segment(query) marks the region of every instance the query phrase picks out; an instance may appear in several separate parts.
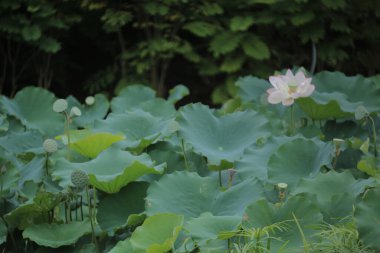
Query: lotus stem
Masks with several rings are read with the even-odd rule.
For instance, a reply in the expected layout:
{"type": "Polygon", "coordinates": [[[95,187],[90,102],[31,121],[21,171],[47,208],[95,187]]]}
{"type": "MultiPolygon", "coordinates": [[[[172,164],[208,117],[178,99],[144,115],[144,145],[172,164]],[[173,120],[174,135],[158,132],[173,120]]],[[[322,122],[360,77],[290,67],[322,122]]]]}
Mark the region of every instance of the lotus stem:
{"type": "Polygon", "coordinates": [[[69,115],[68,115],[66,111],[64,112],[65,118],[65,129],[64,131],[67,138],[67,148],[68,150],[67,159],[70,160],[71,147],[70,146],[71,142],[70,131],[70,120],[71,120],[69,115]]]}
{"type": "Polygon", "coordinates": [[[294,121],[294,106],[292,103],[290,110],[291,110],[290,121],[291,121],[290,124],[290,135],[293,135],[295,126],[294,121]]]}
{"type": "Polygon", "coordinates": [[[95,246],[96,250],[97,253],[99,253],[99,250],[96,238],[95,230],[94,225],[93,213],[91,201],[89,192],[89,188],[87,184],[85,188],[87,200],[89,211],[89,217],[91,226],[92,234],[92,241],[95,246]]]}
{"type": "Polygon", "coordinates": [[[185,163],[185,167],[187,171],[191,171],[190,170],[189,166],[186,152],[185,148],[184,141],[185,140],[181,139],[181,146],[184,158],[185,163]]]}
{"type": "Polygon", "coordinates": [[[49,176],[49,170],[48,166],[49,162],[48,161],[49,157],[49,153],[47,152],[46,151],[45,158],[45,164],[46,176],[49,176]]]}
{"type": "Polygon", "coordinates": [[[312,60],[310,68],[310,73],[313,74],[314,74],[316,66],[317,60],[317,52],[316,45],[313,41],[312,44],[312,60]]]}
{"type": "Polygon", "coordinates": [[[376,158],[377,156],[377,139],[376,132],[375,123],[372,117],[368,116],[369,120],[370,119],[372,127],[373,144],[374,146],[374,154],[376,158]]]}
{"type": "Polygon", "coordinates": [[[218,170],[218,173],[219,185],[222,189],[223,188],[222,177],[222,175],[221,170],[218,170]]]}

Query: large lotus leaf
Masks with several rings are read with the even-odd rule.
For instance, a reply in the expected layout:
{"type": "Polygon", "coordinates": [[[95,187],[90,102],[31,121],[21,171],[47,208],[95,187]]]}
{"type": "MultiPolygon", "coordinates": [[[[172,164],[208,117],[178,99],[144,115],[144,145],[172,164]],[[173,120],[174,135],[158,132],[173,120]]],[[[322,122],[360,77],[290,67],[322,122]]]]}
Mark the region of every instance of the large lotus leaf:
{"type": "Polygon", "coordinates": [[[241,216],[214,216],[210,213],[203,213],[200,217],[194,218],[189,219],[185,224],[184,228],[191,236],[194,239],[199,243],[200,242],[205,243],[206,241],[219,239],[224,237],[223,232],[236,231],[241,222],[241,216]]]}
{"type": "Polygon", "coordinates": [[[40,223],[43,222],[46,216],[46,213],[41,213],[41,209],[35,204],[34,203],[30,203],[28,204],[24,204],[19,206],[11,212],[5,215],[5,219],[9,225],[10,227],[15,228],[23,229],[34,224],[40,223]]]}
{"type": "Polygon", "coordinates": [[[115,193],[125,186],[129,183],[148,173],[160,174],[163,170],[164,164],[159,165],[155,165],[147,154],[143,154],[139,156],[135,156],[128,152],[120,150],[114,147],[111,147],[101,153],[94,159],[90,161],[82,163],[72,163],[62,158],[57,160],[52,174],[54,178],[60,180],[59,184],[63,187],[71,185],[70,175],[73,170],[80,169],[88,173],[89,177],[89,183],[99,189],[108,193],[115,193]]]}
{"type": "Polygon", "coordinates": [[[46,169],[45,167],[46,165],[46,158],[42,156],[35,156],[32,160],[23,166],[19,168],[19,170],[20,178],[18,183],[20,187],[21,186],[27,181],[32,181],[37,183],[41,182],[46,169]]]}
{"type": "Polygon", "coordinates": [[[152,183],[148,189],[147,198],[146,197],[147,204],[146,213],[149,215],[166,212],[181,214],[188,218],[195,217],[199,217],[202,213],[209,212],[216,216],[241,216],[244,210],[247,205],[263,196],[263,186],[258,180],[251,178],[231,187],[224,191],[221,190],[216,178],[206,177],[200,177],[197,173],[181,172],[175,172],[171,174],[163,176],[159,181],[152,183]]]}
{"type": "Polygon", "coordinates": [[[25,132],[11,132],[4,136],[0,138],[0,146],[9,152],[17,154],[29,152],[36,153],[42,153],[44,152],[42,144],[43,142],[43,137],[40,132],[34,131],[29,131],[25,132]]]}
{"type": "Polygon", "coordinates": [[[315,84],[316,90],[311,97],[297,100],[300,106],[312,119],[321,120],[332,118],[340,118],[354,115],[356,108],[360,105],[364,105],[369,112],[376,112],[380,111],[380,104],[377,102],[380,95],[380,90],[371,79],[360,76],[347,77],[343,73],[337,72],[329,72],[325,71],[317,74],[313,77],[313,84],[315,84]]]}
{"type": "Polygon", "coordinates": [[[139,152],[151,144],[164,139],[170,136],[177,130],[178,126],[174,119],[164,119],[153,116],[149,113],[142,111],[134,111],[130,112],[126,112],[122,114],[111,114],[104,120],[96,122],[96,129],[116,133],[123,133],[127,139],[122,142],[126,146],[139,152]]]}
{"type": "Polygon", "coordinates": [[[108,132],[93,132],[85,129],[83,130],[74,130],[70,131],[70,148],[71,148],[82,155],[89,158],[93,158],[97,157],[99,153],[103,151],[109,147],[114,143],[120,141],[124,139],[124,135],[107,133],[108,132]]]}
{"type": "Polygon", "coordinates": [[[156,95],[154,90],[146,86],[140,85],[131,85],[121,90],[118,96],[114,97],[111,101],[111,109],[113,113],[122,113],[137,107],[141,104],[147,101],[155,99],[155,95],[156,95]]]}
{"type": "Polygon", "coordinates": [[[167,162],[167,167],[164,172],[167,174],[174,172],[174,171],[187,170],[194,172],[196,171],[199,175],[204,176],[210,174],[210,170],[208,170],[206,161],[202,156],[189,150],[186,150],[186,162],[182,149],[177,145],[175,145],[169,142],[160,142],[151,146],[148,153],[155,162],[160,163],[167,162]]]}
{"type": "Polygon", "coordinates": [[[147,112],[156,117],[163,118],[168,119],[166,118],[171,118],[175,117],[176,111],[175,107],[174,107],[173,103],[170,102],[161,98],[155,98],[154,100],[150,100],[140,104],[139,107],[134,108],[134,110],[147,112]]]}
{"type": "Polygon", "coordinates": [[[181,108],[179,121],[180,125],[180,133],[183,138],[194,147],[196,151],[206,156],[210,165],[215,166],[226,164],[231,165],[235,161],[240,159],[245,149],[255,143],[258,139],[269,135],[268,126],[268,120],[261,115],[253,111],[236,112],[220,117],[216,116],[215,112],[202,104],[191,104],[181,108]]]}
{"type": "MultiPolygon", "coordinates": [[[[271,240],[271,249],[274,253],[280,247],[286,243],[286,247],[281,252],[295,253],[296,252],[304,252],[302,248],[303,244],[301,234],[294,218],[295,216],[308,242],[312,241],[313,229],[313,225],[319,225],[322,221],[322,216],[316,204],[306,196],[295,195],[289,198],[283,205],[279,207],[272,204],[263,199],[257,201],[247,207],[243,221],[243,228],[248,229],[268,228],[276,224],[283,228],[282,230],[274,229],[274,233],[270,231],[270,236],[281,239],[279,240],[271,240]]],[[[266,237],[264,234],[263,237],[266,243],[266,237]]]]}
{"type": "Polygon", "coordinates": [[[64,123],[64,117],[61,115],[53,111],[52,106],[56,99],[54,94],[44,89],[35,87],[26,87],[17,93],[13,100],[5,97],[2,97],[1,103],[6,113],[14,116],[20,120],[25,126],[31,129],[36,129],[49,136],[53,136],[62,131],[64,123]]]}
{"type": "Polygon", "coordinates": [[[237,176],[242,179],[247,178],[251,176],[259,178],[261,180],[266,181],[268,180],[267,169],[267,164],[271,156],[277,149],[277,148],[283,144],[293,140],[303,138],[299,136],[295,137],[285,137],[273,137],[269,138],[265,144],[258,145],[254,145],[246,150],[243,155],[242,159],[236,162],[234,167],[237,171],[237,176]]]}
{"type": "Polygon", "coordinates": [[[301,179],[298,185],[292,192],[292,194],[304,193],[310,193],[315,194],[318,203],[322,211],[324,211],[325,219],[327,218],[339,220],[347,216],[352,215],[353,207],[356,197],[365,190],[365,186],[371,184],[373,180],[356,180],[349,171],[338,173],[334,171],[330,171],[329,173],[319,174],[314,178],[301,179]],[[331,186],[335,186],[332,190],[331,186]],[[339,200],[339,206],[337,203],[339,200]]]}
{"type": "Polygon", "coordinates": [[[168,101],[174,104],[180,100],[184,97],[188,95],[189,95],[189,90],[186,86],[182,85],[176,85],[176,86],[172,88],[169,92],[169,94],[168,101]]]}
{"type": "Polygon", "coordinates": [[[74,97],[68,97],[67,100],[70,106],[75,106],[79,108],[83,114],[79,117],[75,117],[73,120],[73,124],[80,127],[93,127],[95,120],[100,120],[104,118],[106,116],[110,106],[108,101],[106,97],[102,94],[98,94],[94,96],[95,101],[94,104],[90,105],[83,105],[78,102],[74,97]]]}
{"type": "Polygon", "coordinates": [[[102,230],[106,231],[112,236],[115,230],[122,227],[127,225],[128,217],[132,214],[138,214],[144,211],[146,191],[148,187],[148,183],[144,182],[132,182],[132,183],[121,189],[118,193],[109,195],[102,199],[99,204],[97,208],[97,219],[98,223],[102,230]]]}
{"type": "Polygon", "coordinates": [[[53,248],[57,248],[61,246],[74,244],[81,237],[87,233],[91,232],[90,221],[85,221],[83,222],[72,222],[65,224],[58,224],[54,223],[52,224],[39,224],[31,226],[27,228],[23,231],[23,237],[29,239],[33,241],[39,245],[53,248]]]}
{"type": "MultiPolygon", "coordinates": [[[[19,179],[19,174],[17,170],[14,166],[10,165],[5,165],[6,171],[4,174],[0,175],[1,176],[0,181],[1,179],[1,187],[0,196],[3,197],[2,194],[3,193],[10,190],[17,189],[17,183],[19,179]]],[[[3,165],[4,164],[0,164],[0,170],[3,165]]],[[[1,159],[0,161],[1,163],[1,159]]]]}
{"type": "Polygon", "coordinates": [[[366,245],[375,249],[380,250],[380,239],[379,241],[380,233],[379,225],[380,223],[380,188],[375,190],[371,190],[365,194],[363,198],[357,205],[355,209],[354,217],[355,217],[360,237],[366,245]]]}
{"type": "Polygon", "coordinates": [[[8,230],[6,225],[2,219],[0,219],[0,245],[5,242],[6,242],[6,238],[7,236],[8,230]]]}
{"type": "MultiPolygon", "coordinates": [[[[9,122],[7,120],[5,115],[0,114],[0,132],[4,132],[8,130],[9,128],[9,122]]],[[[0,100],[1,102],[1,97],[0,100]]]]}
{"type": "Polygon", "coordinates": [[[239,88],[238,92],[238,96],[245,102],[252,102],[261,103],[261,99],[264,93],[265,94],[266,94],[266,90],[270,88],[271,84],[266,80],[257,78],[252,76],[248,76],[240,78],[239,78],[236,83],[236,84],[239,88]]]}
{"type": "Polygon", "coordinates": [[[313,140],[300,139],[296,139],[281,145],[271,156],[268,162],[268,178],[270,182],[274,184],[281,183],[287,183],[292,189],[301,178],[313,177],[319,173],[321,167],[325,165],[329,166],[331,163],[334,150],[334,146],[330,143],[323,143],[321,144],[313,140]]]}
{"type": "Polygon", "coordinates": [[[164,253],[172,249],[175,241],[179,233],[182,228],[183,222],[183,217],[184,216],[170,213],[164,213],[160,214],[157,214],[146,219],[143,224],[134,231],[130,239],[130,242],[132,246],[134,253],[164,253]]]}
{"type": "Polygon", "coordinates": [[[129,238],[123,241],[118,242],[108,253],[134,253],[131,243],[130,244],[129,238]]]}

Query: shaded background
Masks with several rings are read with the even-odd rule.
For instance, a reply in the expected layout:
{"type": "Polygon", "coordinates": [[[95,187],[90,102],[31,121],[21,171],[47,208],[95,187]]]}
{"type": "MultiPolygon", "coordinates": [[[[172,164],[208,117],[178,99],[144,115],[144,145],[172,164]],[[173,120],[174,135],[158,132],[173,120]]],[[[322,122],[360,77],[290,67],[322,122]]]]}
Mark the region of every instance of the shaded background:
{"type": "Polygon", "coordinates": [[[191,95],[185,102],[198,101],[209,104],[222,102],[234,93],[234,82],[239,76],[252,75],[267,78],[273,71],[294,66],[303,66],[310,71],[337,70],[350,75],[361,74],[369,77],[380,72],[380,51],[378,47],[380,36],[380,2],[376,0],[255,0],[218,1],[194,0],[94,1],[0,0],[0,93],[11,97],[24,86],[33,85],[48,88],[61,98],[71,94],[80,99],[92,94],[103,92],[111,96],[126,85],[139,83],[151,86],[162,96],[166,96],[169,89],[179,83],[189,87],[191,95]]]}

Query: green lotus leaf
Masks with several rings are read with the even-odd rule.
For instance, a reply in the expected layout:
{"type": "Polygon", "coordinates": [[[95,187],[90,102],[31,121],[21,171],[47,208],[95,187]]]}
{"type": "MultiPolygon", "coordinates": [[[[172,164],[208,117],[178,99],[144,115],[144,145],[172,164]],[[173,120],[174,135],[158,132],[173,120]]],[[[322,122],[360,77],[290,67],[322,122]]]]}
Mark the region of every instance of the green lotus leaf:
{"type": "MultiPolygon", "coordinates": [[[[8,123],[6,115],[4,115],[0,114],[0,132],[3,132],[8,131],[9,127],[9,121],[8,123]]],[[[1,98],[0,96],[0,100],[1,102],[1,98]]]]}
{"type": "Polygon", "coordinates": [[[47,223],[30,226],[23,231],[23,237],[29,239],[33,241],[39,245],[53,248],[57,248],[61,246],[74,244],[81,237],[91,231],[90,222],[88,221],[84,221],[82,222],[72,222],[65,224],[45,224],[47,223]]]}
{"type": "Polygon", "coordinates": [[[70,96],[67,98],[68,104],[69,102],[69,107],[75,106],[79,108],[82,113],[82,115],[73,119],[73,124],[76,126],[81,127],[92,128],[95,121],[103,119],[107,114],[109,109],[110,105],[106,97],[102,94],[98,94],[94,96],[95,101],[93,105],[83,105],[77,100],[74,97],[70,96]]]}
{"type": "Polygon", "coordinates": [[[176,86],[172,88],[169,92],[168,102],[175,104],[176,103],[184,97],[188,95],[189,95],[189,90],[186,86],[182,85],[176,85],[176,86]]]}
{"type": "Polygon", "coordinates": [[[166,119],[175,117],[176,111],[175,107],[174,107],[173,103],[172,103],[161,98],[155,98],[154,100],[150,100],[143,103],[138,107],[133,109],[135,111],[142,111],[147,112],[156,117],[166,119]]]}
{"type": "Polygon", "coordinates": [[[128,152],[120,150],[115,147],[111,147],[101,153],[94,159],[90,161],[81,163],[72,163],[63,158],[58,159],[54,167],[52,174],[62,187],[66,187],[71,185],[70,175],[73,170],[78,169],[82,170],[88,173],[89,177],[89,183],[99,189],[108,193],[115,193],[125,186],[129,183],[148,173],[159,174],[163,172],[164,164],[159,165],[155,165],[147,154],[143,154],[138,156],[135,156],[128,152]]]}
{"type": "Polygon", "coordinates": [[[352,216],[353,207],[356,197],[364,191],[366,186],[372,184],[373,180],[356,180],[348,170],[341,173],[338,173],[334,171],[331,171],[323,174],[319,174],[314,178],[301,179],[298,184],[292,192],[292,194],[305,193],[316,194],[316,200],[319,206],[324,213],[325,219],[329,218],[328,222],[338,221],[347,216],[352,216]],[[334,185],[334,189],[330,188],[334,185]]]}
{"type": "Polygon", "coordinates": [[[5,242],[6,242],[7,234],[8,234],[8,230],[6,225],[2,219],[0,219],[0,245],[5,242]]]}
{"type": "Polygon", "coordinates": [[[361,105],[365,107],[370,112],[376,112],[380,111],[380,106],[378,102],[378,99],[380,95],[380,90],[370,78],[365,78],[361,76],[346,77],[343,73],[337,72],[330,72],[324,71],[315,75],[312,82],[315,84],[316,90],[311,97],[299,99],[297,101],[303,111],[304,110],[313,120],[326,120],[324,119],[351,117],[355,114],[357,107],[361,105]]]}
{"type": "Polygon", "coordinates": [[[10,227],[15,228],[23,229],[32,225],[44,222],[45,221],[46,213],[41,213],[41,209],[35,204],[33,203],[29,203],[27,204],[23,204],[19,206],[11,212],[5,215],[5,219],[9,225],[10,227]]]}
{"type": "Polygon", "coordinates": [[[56,98],[52,93],[45,89],[34,87],[26,87],[17,93],[13,100],[3,97],[0,101],[6,113],[15,117],[21,121],[27,128],[39,130],[42,133],[49,136],[53,136],[63,131],[64,117],[58,113],[53,111],[52,106],[56,98]]]}
{"type": "Polygon", "coordinates": [[[257,78],[252,76],[247,76],[245,77],[239,78],[235,84],[239,87],[238,94],[238,95],[242,100],[244,102],[252,102],[261,103],[261,101],[263,94],[266,94],[266,90],[270,88],[271,84],[266,80],[257,78]]]}
{"type": "Polygon", "coordinates": [[[8,193],[14,190],[18,189],[18,183],[19,177],[20,177],[17,169],[11,164],[7,164],[5,165],[1,163],[0,164],[0,169],[2,169],[4,165],[5,167],[6,169],[5,173],[0,174],[1,191],[0,192],[0,199],[5,199],[8,193]]]}
{"type": "Polygon", "coordinates": [[[134,253],[132,246],[130,242],[129,238],[123,241],[118,242],[108,253],[134,253]]]}
{"type": "Polygon", "coordinates": [[[148,189],[146,200],[147,203],[146,212],[149,215],[166,212],[181,214],[188,218],[195,217],[199,217],[202,213],[209,212],[216,216],[241,216],[244,210],[247,205],[263,196],[263,186],[257,179],[249,178],[242,182],[229,188],[225,191],[221,191],[217,178],[209,177],[200,177],[197,173],[181,172],[174,172],[174,173],[163,176],[159,181],[152,183],[148,189]]]}
{"type": "Polygon", "coordinates": [[[256,177],[264,181],[268,181],[267,168],[268,161],[271,156],[277,149],[277,148],[283,144],[302,137],[299,136],[295,137],[273,137],[269,138],[265,144],[261,145],[254,145],[247,149],[240,160],[236,162],[234,167],[237,171],[237,176],[242,179],[247,178],[251,176],[256,177]]]}
{"type": "Polygon", "coordinates": [[[269,135],[268,126],[268,120],[261,115],[253,111],[235,112],[221,117],[217,116],[213,110],[201,104],[191,104],[181,108],[179,121],[180,125],[180,135],[189,143],[194,147],[195,151],[200,153],[206,156],[211,167],[231,167],[233,162],[240,159],[243,154],[244,150],[253,144],[259,139],[269,135]]]}
{"type": "Polygon", "coordinates": [[[23,166],[19,168],[19,172],[20,176],[18,184],[22,185],[27,181],[32,181],[38,183],[42,181],[43,176],[45,172],[45,164],[46,158],[42,156],[35,156],[32,160],[23,166]]]}
{"type": "MultiPolygon", "coordinates": [[[[89,158],[93,158],[97,157],[99,153],[100,153],[112,145],[113,143],[118,142],[124,139],[124,135],[107,133],[108,132],[94,132],[87,130],[71,130],[70,133],[70,148],[82,155],[89,158]]],[[[62,136],[63,137],[67,138],[66,136],[62,136]]],[[[63,141],[66,143],[68,141],[63,141]]]]}
{"type": "Polygon", "coordinates": [[[111,101],[111,111],[114,113],[122,113],[130,110],[137,107],[143,103],[148,101],[151,100],[155,99],[155,91],[152,89],[146,86],[140,85],[131,85],[121,90],[118,96],[113,98],[111,101]]]}
{"type": "Polygon", "coordinates": [[[268,178],[269,182],[274,184],[281,183],[287,183],[291,190],[301,178],[315,177],[320,172],[320,168],[325,165],[330,167],[334,151],[334,146],[330,143],[317,142],[312,140],[302,139],[295,139],[278,147],[276,151],[271,156],[268,161],[268,178]]]}
{"type": "Polygon", "coordinates": [[[202,245],[203,244],[210,240],[214,240],[219,239],[224,237],[225,232],[236,231],[241,222],[241,216],[214,216],[210,213],[203,213],[200,217],[194,218],[189,219],[185,224],[184,228],[191,236],[195,240],[202,245]]]}
{"type": "Polygon", "coordinates": [[[0,146],[9,152],[17,154],[29,152],[42,154],[44,150],[42,146],[43,138],[42,134],[37,131],[28,131],[26,132],[11,132],[4,136],[0,138],[0,146]]]}
{"type": "Polygon", "coordinates": [[[362,199],[356,206],[355,210],[354,215],[359,233],[359,237],[364,242],[366,246],[379,250],[380,250],[380,240],[378,239],[380,236],[379,224],[380,222],[380,189],[377,189],[369,191],[364,195],[362,199]]]}
{"type": "MultiPolygon", "coordinates": [[[[303,243],[300,231],[294,218],[295,216],[308,242],[313,241],[313,225],[318,225],[322,223],[322,216],[316,204],[306,196],[295,195],[289,198],[282,206],[278,207],[270,203],[263,199],[257,201],[248,206],[245,213],[243,221],[243,228],[247,230],[258,229],[269,230],[269,236],[281,239],[279,240],[271,240],[271,251],[276,252],[282,245],[286,244],[286,245],[282,252],[294,253],[299,252],[304,252],[302,248],[303,243]],[[274,228],[273,230],[269,229],[270,227],[274,228]],[[276,224],[279,228],[275,228],[276,224]]],[[[267,237],[267,236],[262,233],[262,239],[265,246],[267,237]]]]}
{"type": "Polygon", "coordinates": [[[202,176],[206,176],[210,174],[210,171],[207,166],[206,160],[200,155],[191,151],[186,149],[186,161],[185,161],[183,152],[181,148],[179,143],[176,144],[168,142],[160,142],[155,144],[150,147],[148,153],[152,159],[158,163],[165,163],[166,161],[167,166],[164,173],[168,174],[177,171],[185,170],[187,169],[192,172],[196,172],[202,176]]]}
{"type": "Polygon", "coordinates": [[[172,135],[177,130],[178,126],[174,119],[164,119],[152,116],[151,114],[143,111],[134,111],[130,112],[126,112],[122,114],[115,114],[111,113],[105,120],[96,122],[96,129],[100,131],[105,131],[115,133],[123,133],[127,139],[121,143],[126,147],[129,147],[135,151],[139,152],[151,144],[164,139],[172,135]]]}
{"type": "Polygon", "coordinates": [[[103,230],[108,232],[108,234],[112,236],[116,230],[127,225],[128,220],[130,215],[144,212],[146,191],[148,187],[148,184],[144,182],[133,182],[121,189],[118,193],[109,195],[102,199],[97,208],[97,220],[99,225],[103,230]]]}
{"type": "Polygon", "coordinates": [[[183,216],[175,214],[169,213],[161,213],[147,218],[142,225],[135,230],[130,238],[130,242],[132,246],[134,253],[164,253],[172,249],[177,237],[179,233],[182,228],[183,222],[183,216]]]}

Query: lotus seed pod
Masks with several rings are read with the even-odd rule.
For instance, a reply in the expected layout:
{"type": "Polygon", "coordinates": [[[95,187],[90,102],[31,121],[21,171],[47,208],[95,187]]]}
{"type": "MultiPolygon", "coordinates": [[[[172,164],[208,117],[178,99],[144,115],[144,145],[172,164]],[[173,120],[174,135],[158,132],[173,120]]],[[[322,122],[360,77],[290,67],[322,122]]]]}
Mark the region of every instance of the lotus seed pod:
{"type": "Polygon", "coordinates": [[[71,108],[70,113],[70,117],[81,116],[82,113],[81,112],[79,108],[74,106],[74,107],[71,108]]]}
{"type": "Polygon", "coordinates": [[[68,104],[66,100],[64,99],[59,99],[55,101],[53,105],[53,110],[56,112],[60,113],[64,111],[68,108],[68,104]]]}
{"type": "Polygon", "coordinates": [[[285,183],[278,183],[277,186],[280,190],[284,190],[287,189],[288,185],[285,183]]]}
{"type": "Polygon", "coordinates": [[[93,96],[89,96],[85,99],[85,103],[90,106],[94,104],[95,102],[95,98],[93,96]]]}
{"type": "Polygon", "coordinates": [[[58,149],[58,145],[56,141],[52,139],[46,139],[43,143],[43,147],[45,151],[45,152],[50,153],[56,152],[58,149]]]}
{"type": "Polygon", "coordinates": [[[360,120],[364,118],[369,116],[369,112],[367,110],[364,106],[361,105],[357,107],[355,111],[355,118],[356,120],[360,120]]]}
{"type": "Polygon", "coordinates": [[[83,188],[88,185],[89,179],[89,178],[86,172],[81,170],[76,170],[71,173],[71,181],[73,185],[79,188],[83,188]]]}

